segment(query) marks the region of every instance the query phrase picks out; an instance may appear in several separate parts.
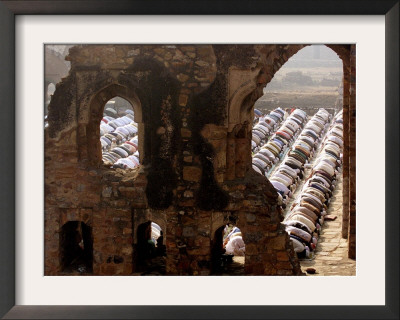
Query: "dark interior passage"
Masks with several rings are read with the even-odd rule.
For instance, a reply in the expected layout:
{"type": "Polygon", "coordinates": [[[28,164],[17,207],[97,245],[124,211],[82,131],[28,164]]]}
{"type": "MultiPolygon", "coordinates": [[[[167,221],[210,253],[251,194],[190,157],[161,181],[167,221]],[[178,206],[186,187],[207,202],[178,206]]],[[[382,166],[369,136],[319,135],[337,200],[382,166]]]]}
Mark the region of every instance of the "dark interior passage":
{"type": "Polygon", "coordinates": [[[244,273],[245,250],[245,246],[240,229],[232,224],[228,224],[220,227],[216,230],[212,241],[211,258],[211,274],[222,274],[239,275],[244,273]]]}
{"type": "Polygon", "coordinates": [[[60,237],[61,261],[62,271],[68,273],[92,273],[93,263],[93,247],[92,228],[84,223],[79,221],[70,221],[63,225],[60,237]]]}
{"type": "Polygon", "coordinates": [[[165,274],[165,264],[166,248],[164,242],[164,234],[159,225],[158,225],[150,221],[148,221],[139,225],[137,230],[136,261],[136,271],[140,272],[143,274],[165,274]]]}

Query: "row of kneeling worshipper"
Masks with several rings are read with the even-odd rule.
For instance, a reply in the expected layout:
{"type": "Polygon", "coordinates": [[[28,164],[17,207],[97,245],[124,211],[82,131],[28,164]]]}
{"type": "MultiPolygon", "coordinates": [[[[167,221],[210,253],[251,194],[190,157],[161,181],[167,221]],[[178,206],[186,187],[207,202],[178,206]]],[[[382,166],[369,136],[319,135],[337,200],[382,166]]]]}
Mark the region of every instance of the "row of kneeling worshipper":
{"type": "Polygon", "coordinates": [[[125,111],[125,115],[117,119],[105,114],[100,124],[100,139],[102,147],[102,157],[104,164],[111,165],[116,168],[134,168],[139,166],[139,157],[138,146],[137,125],[134,121],[133,112],[129,109],[125,111]]]}
{"type": "Polygon", "coordinates": [[[294,141],[301,130],[307,118],[307,114],[301,109],[296,109],[288,116],[279,129],[275,132],[267,143],[263,145],[259,151],[252,157],[252,166],[255,171],[266,176],[271,168],[278,162],[292,142],[294,141]]]}
{"type": "Polygon", "coordinates": [[[264,116],[262,112],[259,110],[255,108],[254,110],[254,114],[253,125],[255,125],[259,120],[259,118],[264,116]]]}
{"type": "Polygon", "coordinates": [[[300,258],[311,258],[316,247],[318,238],[334,188],[335,188],[337,176],[341,170],[342,157],[343,135],[342,113],[338,113],[335,117],[328,132],[325,137],[322,143],[322,150],[318,156],[309,178],[304,185],[300,195],[292,206],[291,210],[285,219],[286,231],[288,232],[294,248],[300,258]]]}
{"type": "Polygon", "coordinates": [[[104,115],[100,123],[100,140],[103,150],[109,150],[116,145],[118,145],[128,140],[136,135],[138,130],[137,125],[134,121],[134,117],[131,110],[126,110],[124,116],[117,118],[112,117],[105,114],[104,115]]]}
{"type": "Polygon", "coordinates": [[[288,115],[285,111],[280,108],[276,108],[276,109],[272,111],[268,114],[264,116],[258,116],[258,123],[255,124],[252,130],[252,152],[257,152],[260,146],[267,142],[268,138],[275,132],[279,125],[288,115]]]}
{"type": "Polygon", "coordinates": [[[226,232],[229,226],[227,225],[225,228],[224,232],[225,234],[223,238],[223,248],[225,249],[225,253],[228,254],[238,256],[244,256],[245,254],[245,244],[242,237],[242,234],[239,228],[234,226],[230,232],[228,233],[226,232]]]}
{"type": "Polygon", "coordinates": [[[279,203],[285,207],[289,199],[297,188],[298,183],[303,177],[305,165],[309,163],[320,143],[321,137],[323,137],[329,126],[331,115],[324,109],[319,109],[317,113],[309,120],[291,148],[283,162],[269,179],[271,183],[275,188],[279,194],[279,203]]]}

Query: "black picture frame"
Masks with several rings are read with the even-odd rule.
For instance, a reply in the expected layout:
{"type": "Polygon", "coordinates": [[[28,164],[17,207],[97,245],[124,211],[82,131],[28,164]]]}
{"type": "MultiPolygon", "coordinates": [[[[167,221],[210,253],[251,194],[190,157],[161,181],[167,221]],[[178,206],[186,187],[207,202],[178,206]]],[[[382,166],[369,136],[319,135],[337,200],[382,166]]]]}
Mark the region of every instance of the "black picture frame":
{"type": "Polygon", "coordinates": [[[399,191],[399,0],[243,0],[149,0],[43,1],[30,1],[0,1],[0,108],[3,133],[0,137],[0,150],[3,151],[0,161],[0,316],[6,319],[200,319],[261,319],[268,318],[293,319],[399,319],[399,203],[398,199],[399,191]],[[151,14],[155,15],[162,14],[253,14],[272,15],[279,14],[292,15],[296,14],[327,15],[385,15],[385,28],[386,100],[385,109],[386,159],[385,166],[386,196],[385,228],[386,304],[382,306],[183,306],[15,306],[15,299],[15,154],[15,73],[15,15],[35,15],[38,14],[54,15],[61,14],[151,14]]]}

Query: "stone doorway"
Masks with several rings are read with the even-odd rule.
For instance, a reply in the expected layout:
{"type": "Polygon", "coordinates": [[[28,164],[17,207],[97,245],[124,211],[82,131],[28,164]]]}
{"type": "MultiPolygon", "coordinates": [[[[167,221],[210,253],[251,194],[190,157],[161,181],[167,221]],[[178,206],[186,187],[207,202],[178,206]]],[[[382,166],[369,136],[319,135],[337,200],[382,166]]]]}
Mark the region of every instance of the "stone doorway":
{"type": "Polygon", "coordinates": [[[217,230],[216,230],[212,241],[211,252],[211,274],[220,275],[218,274],[239,275],[244,275],[245,255],[245,245],[242,236],[241,230],[237,227],[231,224],[220,226],[217,230]]]}
{"type": "Polygon", "coordinates": [[[70,221],[62,226],[60,237],[60,246],[61,252],[60,256],[61,260],[61,268],[62,272],[67,273],[87,274],[93,272],[93,245],[92,228],[84,223],[79,221],[70,221]]]}
{"type": "Polygon", "coordinates": [[[137,229],[136,258],[135,256],[136,271],[141,273],[143,275],[160,275],[165,274],[165,270],[166,248],[164,242],[164,233],[159,225],[151,221],[147,221],[147,222],[140,224],[137,229]]]}

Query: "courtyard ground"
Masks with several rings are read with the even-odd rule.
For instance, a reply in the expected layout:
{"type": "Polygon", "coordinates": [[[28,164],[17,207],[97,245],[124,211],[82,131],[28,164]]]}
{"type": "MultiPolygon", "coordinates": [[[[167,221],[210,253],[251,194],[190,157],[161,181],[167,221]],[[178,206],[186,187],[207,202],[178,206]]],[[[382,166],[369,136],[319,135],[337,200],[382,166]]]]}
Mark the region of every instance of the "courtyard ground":
{"type": "Polygon", "coordinates": [[[325,221],[319,238],[314,258],[300,261],[302,269],[305,273],[307,268],[312,268],[316,270],[316,274],[306,274],[309,276],[356,276],[356,261],[347,257],[348,253],[348,243],[347,239],[343,239],[341,235],[342,231],[342,175],[340,175],[337,186],[332,196],[330,205],[327,211],[327,214],[337,216],[336,220],[330,221],[325,221]]]}

